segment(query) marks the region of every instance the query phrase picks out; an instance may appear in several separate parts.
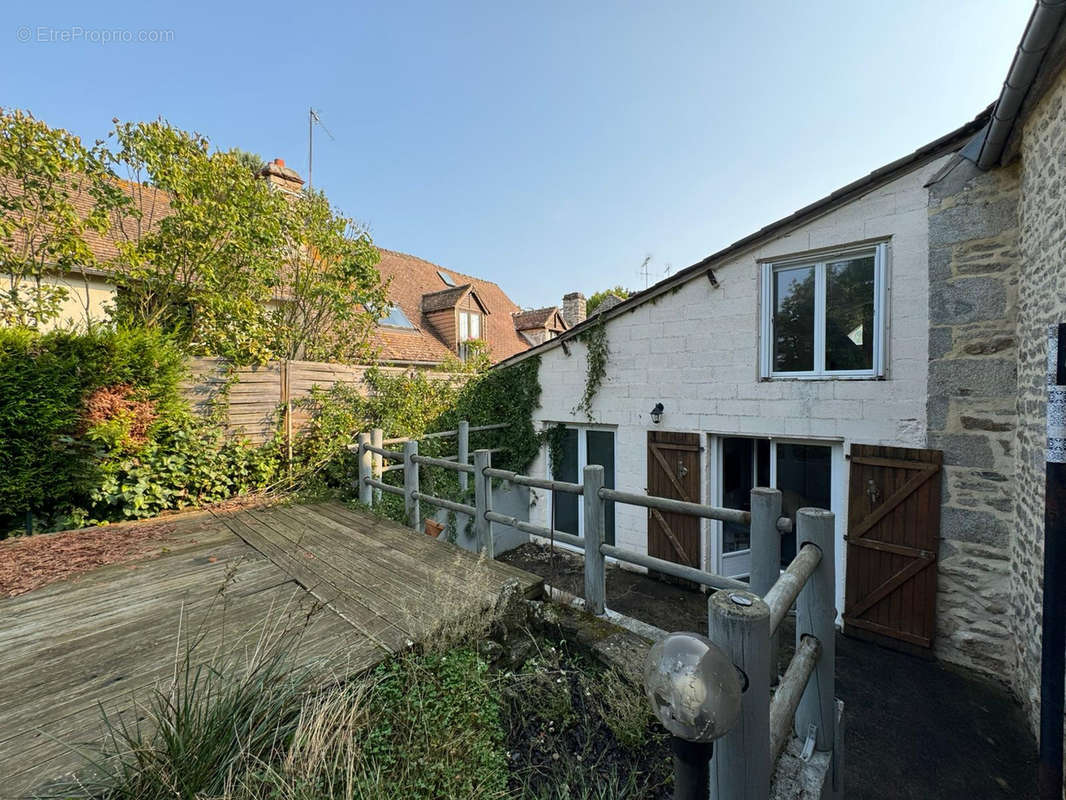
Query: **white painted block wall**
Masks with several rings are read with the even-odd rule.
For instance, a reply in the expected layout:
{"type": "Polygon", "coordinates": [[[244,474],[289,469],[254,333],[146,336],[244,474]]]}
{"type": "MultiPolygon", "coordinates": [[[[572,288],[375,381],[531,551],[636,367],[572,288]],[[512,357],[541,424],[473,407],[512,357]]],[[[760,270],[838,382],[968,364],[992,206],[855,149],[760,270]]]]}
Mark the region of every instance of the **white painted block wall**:
{"type": "MultiPolygon", "coordinates": [[[[851,442],[914,447],[925,447],[928,343],[928,227],[926,182],[944,164],[945,156],[770,242],[713,267],[719,284],[717,289],[702,275],[666,294],[608,322],[609,361],[606,377],[592,405],[595,423],[616,427],[616,486],[622,490],[645,491],[647,432],[653,428],[648,412],[659,401],[666,407],[660,430],[825,439],[842,444],[844,453],[851,442]],[[759,380],[759,260],[824,248],[844,246],[872,240],[888,241],[886,380],[759,380]]],[[[539,374],[542,406],[535,414],[537,424],[590,422],[572,411],[585,385],[586,357],[584,344],[573,342],[568,357],[559,346],[542,354],[539,374]]],[[[616,512],[617,545],[646,553],[646,509],[618,505],[616,512]]],[[[542,496],[529,511],[533,522],[546,526],[549,504],[542,496]]],[[[846,466],[833,475],[846,505],[846,466]]],[[[837,545],[841,590],[838,604],[842,609],[843,541],[837,545]]],[[[530,469],[539,476],[547,473],[544,453],[530,469]]],[[[706,502],[709,468],[704,451],[702,485],[706,502]]],[[[844,504],[838,510],[838,532],[843,533],[844,504]]]]}

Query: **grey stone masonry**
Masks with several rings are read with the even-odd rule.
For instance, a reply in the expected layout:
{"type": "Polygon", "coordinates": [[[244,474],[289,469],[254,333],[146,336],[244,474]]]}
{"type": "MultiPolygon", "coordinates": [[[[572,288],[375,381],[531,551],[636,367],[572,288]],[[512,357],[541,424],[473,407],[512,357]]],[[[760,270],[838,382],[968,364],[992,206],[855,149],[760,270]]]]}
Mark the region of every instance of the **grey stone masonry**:
{"type": "Polygon", "coordinates": [[[1015,660],[1008,616],[1010,547],[1013,520],[1015,407],[1017,358],[1016,319],[1019,261],[1019,169],[1009,168],[983,173],[968,161],[961,161],[929,189],[930,346],[928,376],[928,445],[944,452],[943,497],[938,579],[936,652],[939,657],[1006,680],[1015,660]]]}
{"type": "Polygon", "coordinates": [[[1014,444],[1017,488],[1011,567],[1012,626],[1016,649],[1016,668],[1012,675],[1016,691],[1025,705],[1035,731],[1039,717],[1046,438],[1047,325],[1066,321],[1066,73],[1061,73],[1026,120],[1021,145],[1022,168],[1021,237],[1022,264],[1017,332],[1018,390],[1017,406],[1018,422],[1014,444]]]}

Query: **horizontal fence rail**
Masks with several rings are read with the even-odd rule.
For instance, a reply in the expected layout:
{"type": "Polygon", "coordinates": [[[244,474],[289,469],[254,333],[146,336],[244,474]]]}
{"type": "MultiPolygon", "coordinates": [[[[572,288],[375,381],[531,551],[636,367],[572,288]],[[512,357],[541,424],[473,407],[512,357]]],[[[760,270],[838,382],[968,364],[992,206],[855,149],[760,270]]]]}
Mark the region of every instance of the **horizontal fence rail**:
{"type": "Polygon", "coordinates": [[[796,556],[764,598],[770,610],[770,621],[771,635],[775,632],[796,600],[802,589],[822,559],[821,549],[809,543],[802,546],[796,556]]]}
{"type": "Polygon", "coordinates": [[[585,539],[564,531],[554,530],[493,511],[487,511],[485,515],[489,521],[509,526],[522,532],[546,538],[553,538],[558,541],[580,548],[585,547],[585,539]]]}
{"type": "Polygon", "coordinates": [[[640,566],[678,578],[690,581],[716,589],[749,589],[748,584],[741,581],[707,572],[696,568],[607,544],[602,544],[600,550],[605,556],[640,566]]]}
{"type": "Polygon", "coordinates": [[[509,471],[491,468],[487,468],[484,472],[486,476],[510,482],[515,484],[579,495],[584,494],[584,488],[581,484],[531,477],[509,471]]]}
{"type": "Polygon", "coordinates": [[[751,518],[750,512],[740,510],[709,506],[675,499],[632,493],[605,488],[600,490],[599,495],[602,499],[664,511],[733,523],[750,524],[751,518]]]}
{"type": "Polygon", "coordinates": [[[466,514],[472,516],[476,515],[476,509],[472,506],[456,502],[443,498],[437,497],[419,492],[414,492],[415,500],[423,501],[436,506],[458,513],[466,514]]]}

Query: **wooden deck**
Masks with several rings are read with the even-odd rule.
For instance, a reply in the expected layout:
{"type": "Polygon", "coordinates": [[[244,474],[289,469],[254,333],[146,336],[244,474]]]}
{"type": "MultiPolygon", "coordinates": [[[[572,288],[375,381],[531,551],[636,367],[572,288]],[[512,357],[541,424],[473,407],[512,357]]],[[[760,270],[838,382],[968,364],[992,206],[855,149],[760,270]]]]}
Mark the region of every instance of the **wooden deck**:
{"type": "Polygon", "coordinates": [[[0,600],[0,798],[15,798],[84,764],[72,747],[97,741],[103,731],[101,707],[110,714],[134,715],[152,688],[173,679],[176,660],[196,640],[195,657],[207,661],[220,652],[239,653],[253,646],[265,630],[300,629],[299,659],[340,659],[345,670],[356,672],[409,645],[468,601],[481,602],[495,598],[506,581],[515,577],[528,597],[540,595],[542,579],[498,562],[484,561],[467,552],[370,515],[327,503],[213,514],[205,512],[177,517],[164,554],[154,559],[100,568],[73,580],[54,584],[15,598],[0,600]]]}

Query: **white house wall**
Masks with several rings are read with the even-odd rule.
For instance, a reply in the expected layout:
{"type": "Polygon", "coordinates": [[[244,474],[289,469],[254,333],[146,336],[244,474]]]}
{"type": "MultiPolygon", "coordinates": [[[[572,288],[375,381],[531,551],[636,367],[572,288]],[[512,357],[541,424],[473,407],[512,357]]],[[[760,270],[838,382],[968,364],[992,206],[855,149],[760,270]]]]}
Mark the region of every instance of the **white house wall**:
{"type": "MultiPolygon", "coordinates": [[[[616,428],[615,472],[618,489],[643,491],[646,486],[647,432],[653,428],[648,412],[659,401],[665,408],[661,430],[820,439],[841,443],[840,456],[851,442],[914,447],[926,446],[926,398],[928,363],[928,216],[926,182],[942,166],[946,156],[766,244],[713,267],[719,286],[701,276],[606,323],[610,353],[605,379],[592,404],[595,423],[616,428]],[[855,243],[887,240],[887,285],[886,378],[882,380],[759,379],[759,260],[855,243]]],[[[585,387],[586,346],[571,341],[569,357],[559,346],[542,354],[539,373],[542,406],[534,416],[539,423],[589,423],[585,417],[572,412],[585,387]]],[[[646,553],[646,509],[620,505],[616,506],[616,543],[646,553]]],[[[841,497],[838,531],[846,517],[846,469],[834,462],[834,497],[841,497]]],[[[548,503],[540,491],[531,512],[532,521],[547,525],[548,503]]],[[[707,450],[703,454],[702,493],[708,499],[707,450]]],[[[544,453],[533,467],[535,475],[547,470],[544,453]]],[[[838,561],[843,567],[841,540],[838,561]]]]}

